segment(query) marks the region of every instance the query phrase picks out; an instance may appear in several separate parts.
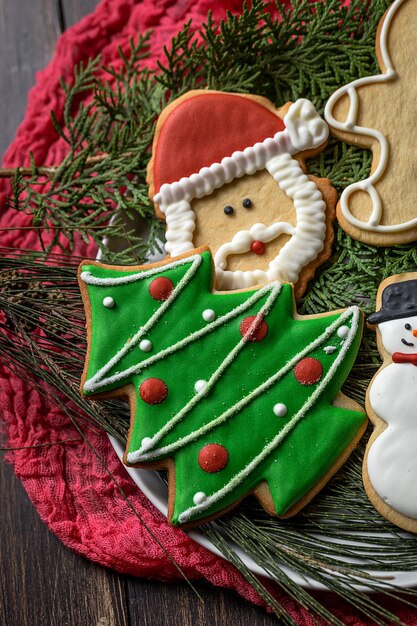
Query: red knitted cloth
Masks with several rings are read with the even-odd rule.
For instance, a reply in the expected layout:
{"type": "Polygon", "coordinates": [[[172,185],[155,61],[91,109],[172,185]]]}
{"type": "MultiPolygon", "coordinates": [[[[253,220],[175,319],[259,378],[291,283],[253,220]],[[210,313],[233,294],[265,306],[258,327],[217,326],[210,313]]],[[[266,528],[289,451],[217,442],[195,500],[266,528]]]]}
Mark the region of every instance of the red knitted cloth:
{"type": "MultiPolygon", "coordinates": [[[[81,440],[64,445],[18,450],[8,456],[44,523],[67,545],[83,556],[124,573],[169,581],[179,578],[179,573],[152,537],[128,507],[114,484],[88,446],[81,440]]],[[[59,118],[63,105],[63,93],[59,86],[59,76],[70,79],[74,65],[100,53],[105,65],[117,62],[117,48],[128,49],[130,37],[151,28],[155,30],[151,39],[149,65],[154,66],[157,60],[163,58],[163,47],[187,20],[193,18],[192,31],[198,30],[212,8],[216,20],[223,18],[226,9],[241,12],[243,1],[177,0],[102,0],[95,12],[64,33],[58,41],[55,54],[49,66],[37,75],[37,84],[30,93],[26,115],[4,159],[4,166],[29,165],[28,154],[31,149],[37,163],[58,164],[65,154],[66,144],[58,138],[48,114],[52,108],[59,118]]],[[[168,525],[163,517],[137,489],[118,460],[105,435],[89,432],[88,437],[116,478],[123,490],[153,533],[191,579],[206,577],[212,584],[234,589],[245,598],[257,604],[262,604],[261,598],[232,566],[190,540],[185,533],[168,525]]],[[[3,371],[0,398],[9,445],[13,448],[76,438],[76,433],[66,417],[8,371],[3,371]]],[[[4,179],[0,184],[0,203],[3,208],[0,218],[0,226],[15,226],[16,230],[2,232],[2,244],[8,246],[38,248],[37,234],[18,228],[29,224],[28,218],[5,207],[5,196],[11,191],[4,179]]],[[[353,608],[342,604],[331,594],[321,594],[321,599],[331,611],[347,624],[364,623],[353,608]]],[[[298,624],[315,624],[306,611],[276,589],[276,594],[298,624]]],[[[75,253],[92,258],[96,252],[77,240],[75,253]]],[[[416,623],[411,612],[398,608],[397,612],[407,624],[416,623]]]]}

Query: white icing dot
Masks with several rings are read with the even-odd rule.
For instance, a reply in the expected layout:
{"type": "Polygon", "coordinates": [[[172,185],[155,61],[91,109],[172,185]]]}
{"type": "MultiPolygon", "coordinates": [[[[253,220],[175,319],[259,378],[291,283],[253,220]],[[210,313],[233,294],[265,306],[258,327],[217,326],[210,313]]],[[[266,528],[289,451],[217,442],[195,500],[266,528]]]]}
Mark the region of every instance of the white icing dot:
{"type": "Polygon", "coordinates": [[[214,310],[212,309],[205,309],[202,314],[203,319],[207,322],[211,322],[215,320],[216,316],[216,314],[214,310]]]}
{"type": "Polygon", "coordinates": [[[339,338],[346,338],[348,335],[350,330],[348,326],[346,325],[342,325],[344,326],[339,327],[337,331],[337,334],[339,338]]]}
{"type": "Polygon", "coordinates": [[[198,492],[196,492],[193,498],[193,501],[195,505],[199,505],[205,502],[207,498],[206,494],[204,492],[200,491],[198,492]]]}
{"type": "Polygon", "coordinates": [[[203,380],[199,380],[195,383],[194,388],[196,392],[197,393],[201,393],[205,391],[207,385],[207,381],[203,380]]]}
{"type": "Polygon", "coordinates": [[[150,340],[144,339],[139,343],[139,347],[141,351],[146,352],[150,352],[148,351],[152,350],[153,346],[152,342],[150,340]]]}
{"type": "Polygon", "coordinates": [[[150,447],[152,443],[152,439],[149,437],[144,437],[141,443],[141,450],[143,451],[150,447]]]}
{"type": "Polygon", "coordinates": [[[103,306],[107,308],[113,308],[115,305],[115,301],[112,297],[108,296],[103,299],[103,306]]]}
{"type": "Polygon", "coordinates": [[[330,346],[325,346],[323,349],[326,354],[331,354],[335,352],[337,348],[334,346],[328,345],[330,346]]]}
{"type": "Polygon", "coordinates": [[[274,414],[278,417],[283,417],[287,414],[288,410],[286,405],[282,403],[278,403],[274,405],[273,410],[274,414]]]}

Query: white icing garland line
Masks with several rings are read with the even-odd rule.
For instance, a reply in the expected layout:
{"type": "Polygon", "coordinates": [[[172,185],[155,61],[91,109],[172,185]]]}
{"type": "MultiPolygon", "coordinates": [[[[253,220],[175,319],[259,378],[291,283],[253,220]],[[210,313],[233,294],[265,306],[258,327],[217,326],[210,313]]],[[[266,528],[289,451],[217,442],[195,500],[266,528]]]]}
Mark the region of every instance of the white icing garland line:
{"type": "MultiPolygon", "coordinates": [[[[201,263],[201,255],[194,255],[174,262],[164,267],[165,269],[185,264],[191,262],[191,265],[169,296],[160,306],[143,326],[139,329],[130,342],[125,344],[122,349],[89,379],[84,383],[84,391],[89,392],[93,392],[104,383],[99,384],[103,376],[125,356],[133,347],[139,343],[143,337],[148,331],[161,317],[194,275],[201,263]]],[[[127,280],[128,276],[124,277],[105,279],[97,279],[105,282],[106,285],[115,284],[124,284],[127,282],[134,282],[127,280]],[[110,279],[113,283],[108,282],[110,279]]],[[[136,280],[161,272],[161,268],[153,268],[159,270],[155,272],[151,270],[143,273],[143,276],[137,275],[132,275],[136,280]]],[[[84,281],[91,280],[90,284],[104,284],[101,282],[94,282],[91,273],[88,277],[84,277],[82,272],[81,277],[84,281]]]]}
{"type": "Polygon", "coordinates": [[[343,192],[340,199],[341,213],[350,224],[363,230],[384,233],[401,232],[417,225],[417,217],[397,225],[381,225],[382,209],[382,204],[380,196],[374,185],[382,176],[387,166],[389,157],[389,144],[384,134],[378,130],[359,126],[356,123],[359,106],[359,101],[356,89],[366,84],[389,82],[397,77],[390,58],[388,48],[388,34],[391,22],[396,12],[405,0],[396,0],[390,8],[383,22],[380,37],[380,50],[385,71],[383,74],[360,78],[340,88],[331,96],[326,105],[324,115],[328,124],[338,130],[374,138],[380,146],[380,153],[377,168],[368,178],[348,186],[343,192]],[[349,197],[357,190],[366,192],[370,196],[372,204],[372,212],[368,221],[363,221],[355,217],[351,212],[349,206],[349,197]],[[349,95],[349,111],[345,121],[341,122],[334,117],[333,109],[337,101],[344,95],[349,95]]]}
{"type": "MultiPolygon", "coordinates": [[[[265,167],[280,187],[293,202],[296,212],[296,227],[287,224],[288,230],[282,228],[282,232],[293,235],[281,249],[278,254],[270,263],[267,271],[260,270],[244,271],[231,271],[223,268],[226,254],[246,252],[247,239],[255,235],[252,230],[262,225],[256,224],[248,231],[239,231],[231,242],[221,246],[215,256],[216,270],[216,283],[219,289],[236,289],[274,280],[297,283],[300,269],[316,258],[323,248],[326,229],[325,217],[326,213],[326,206],[321,193],[315,184],[303,171],[298,161],[287,154],[281,154],[269,160],[265,167]]],[[[286,223],[276,223],[278,227],[286,223]]],[[[271,229],[276,225],[272,224],[267,230],[271,229]]]]}
{"type": "Polygon", "coordinates": [[[92,275],[90,271],[82,271],[80,277],[86,284],[97,286],[116,286],[122,284],[129,284],[152,276],[161,272],[194,262],[197,259],[199,259],[197,265],[200,265],[201,261],[201,256],[197,254],[181,259],[175,260],[162,266],[157,267],[124,276],[116,277],[97,277],[92,275]]]}
{"type": "Polygon", "coordinates": [[[239,353],[248,342],[247,336],[256,328],[258,324],[269,312],[277,298],[281,290],[282,285],[276,282],[272,287],[270,295],[255,317],[246,334],[226,357],[208,380],[204,389],[198,395],[194,395],[187,404],[152,437],[147,437],[146,442],[140,449],[127,455],[128,462],[135,463],[141,460],[147,460],[153,453],[143,453],[154,446],[159,441],[178,423],[182,420],[184,416],[198,404],[204,397],[208,395],[224,371],[234,360],[239,353]]]}
{"type": "MultiPolygon", "coordinates": [[[[193,441],[220,425],[242,409],[278,381],[296,365],[296,363],[306,356],[329,338],[343,323],[348,317],[352,316],[351,332],[348,338],[344,341],[340,352],[332,366],[337,362],[336,368],[343,358],[346,352],[349,348],[355,335],[358,326],[359,310],[357,307],[350,307],[326,329],[326,331],[312,342],[298,354],[296,355],[279,370],[258,387],[238,402],[208,424],[177,441],[150,452],[141,453],[141,450],[136,451],[128,454],[127,458],[128,462],[133,463],[151,460],[157,457],[164,456],[193,441]]],[[[147,438],[146,445],[144,449],[148,450],[154,440],[160,439],[159,434],[165,427],[151,438],[147,438]]],[[[312,402],[308,407],[312,406],[312,402]]],[[[332,371],[330,367],[329,372],[332,371]]]]}
{"type": "MultiPolygon", "coordinates": [[[[265,446],[261,453],[256,457],[244,468],[233,477],[231,481],[200,504],[190,507],[180,514],[178,518],[179,523],[185,523],[193,516],[207,509],[220,500],[250,475],[281,442],[311,408],[326,386],[343,359],[354,338],[358,325],[359,311],[356,307],[352,307],[344,313],[352,313],[352,320],[351,331],[348,339],[344,342],[340,353],[332,364],[324,378],[316,388],[306,403],[285,426],[271,442],[265,446]]],[[[334,327],[334,323],[329,327],[330,328],[334,327]]]]}
{"type": "MultiPolygon", "coordinates": [[[[133,374],[137,374],[147,367],[175,352],[183,348],[194,341],[198,340],[202,336],[214,330],[219,326],[236,317],[241,313],[245,311],[261,298],[266,293],[272,289],[273,285],[269,284],[254,293],[244,302],[228,313],[215,319],[213,322],[209,323],[201,329],[193,333],[174,344],[154,354],[147,359],[115,374],[109,377],[100,379],[95,381],[93,389],[88,389],[88,391],[95,391],[109,384],[112,384],[133,374]]],[[[151,328],[147,326],[147,333],[151,328]]],[[[116,359],[118,353],[112,358],[116,359]]],[[[132,344],[133,340],[129,344],[129,348],[132,344]]],[[[109,370],[106,363],[106,371],[109,370]]],[[[90,383],[92,379],[86,382],[90,383]]]]}

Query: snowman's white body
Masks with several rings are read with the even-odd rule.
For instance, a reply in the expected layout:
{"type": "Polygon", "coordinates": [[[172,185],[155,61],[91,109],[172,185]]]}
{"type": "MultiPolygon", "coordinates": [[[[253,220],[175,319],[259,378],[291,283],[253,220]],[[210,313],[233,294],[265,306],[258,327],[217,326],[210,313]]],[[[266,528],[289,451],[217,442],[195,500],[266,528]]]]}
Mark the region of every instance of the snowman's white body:
{"type": "MultiPolygon", "coordinates": [[[[369,399],[372,409],[388,426],[377,438],[369,449],[367,461],[367,469],[370,482],[380,498],[396,511],[408,517],[417,518],[417,367],[412,363],[391,363],[377,374],[370,388],[369,399]]],[[[417,337],[411,332],[417,329],[417,316],[384,322],[379,325],[383,344],[389,355],[397,352],[411,354],[417,353],[417,337]],[[412,345],[403,344],[403,339],[412,345]]]]}

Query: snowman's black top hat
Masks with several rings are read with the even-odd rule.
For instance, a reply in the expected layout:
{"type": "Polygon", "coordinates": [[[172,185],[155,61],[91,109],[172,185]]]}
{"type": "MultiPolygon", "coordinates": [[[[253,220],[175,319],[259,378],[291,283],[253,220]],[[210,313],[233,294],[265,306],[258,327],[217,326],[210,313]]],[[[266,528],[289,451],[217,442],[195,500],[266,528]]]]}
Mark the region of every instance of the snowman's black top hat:
{"type": "Polygon", "coordinates": [[[417,279],[396,283],[392,283],[385,288],[382,293],[382,305],[380,310],[370,315],[367,321],[371,324],[378,324],[382,322],[417,315],[417,279]]]}

